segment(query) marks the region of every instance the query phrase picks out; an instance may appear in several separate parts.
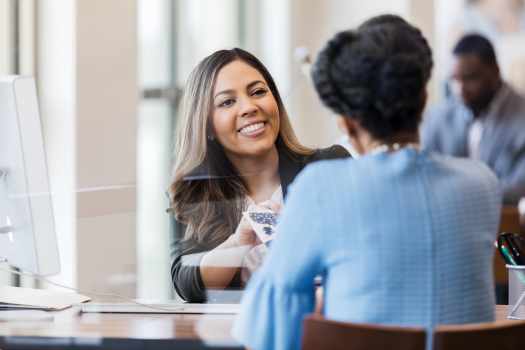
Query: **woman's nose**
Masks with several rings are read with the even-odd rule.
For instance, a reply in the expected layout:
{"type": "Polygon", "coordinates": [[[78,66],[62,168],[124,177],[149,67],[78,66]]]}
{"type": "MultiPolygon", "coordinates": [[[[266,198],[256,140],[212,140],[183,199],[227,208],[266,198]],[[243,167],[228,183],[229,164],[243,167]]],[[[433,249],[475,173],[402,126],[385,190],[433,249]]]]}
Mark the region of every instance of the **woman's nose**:
{"type": "Polygon", "coordinates": [[[248,97],[244,98],[243,98],[239,101],[240,103],[240,115],[243,117],[249,117],[255,115],[257,111],[257,108],[253,101],[248,97]]]}

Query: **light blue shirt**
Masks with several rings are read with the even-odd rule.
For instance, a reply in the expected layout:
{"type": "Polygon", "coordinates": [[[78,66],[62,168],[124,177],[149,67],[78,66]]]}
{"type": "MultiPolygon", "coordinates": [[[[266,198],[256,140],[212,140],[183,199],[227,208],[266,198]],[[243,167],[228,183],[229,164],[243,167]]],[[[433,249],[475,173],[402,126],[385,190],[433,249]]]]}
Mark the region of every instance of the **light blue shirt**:
{"type": "Polygon", "coordinates": [[[233,330],[234,338],[253,349],[300,349],[303,317],[314,310],[314,279],[316,275],[323,275],[325,318],[343,321],[431,327],[438,324],[452,324],[491,321],[494,317],[493,262],[494,242],[499,224],[501,196],[496,178],[486,166],[474,160],[454,158],[407,148],[391,153],[382,153],[363,157],[358,160],[323,161],[309,166],[300,174],[291,188],[269,255],[261,268],[251,279],[243,296],[241,311],[233,330]]]}

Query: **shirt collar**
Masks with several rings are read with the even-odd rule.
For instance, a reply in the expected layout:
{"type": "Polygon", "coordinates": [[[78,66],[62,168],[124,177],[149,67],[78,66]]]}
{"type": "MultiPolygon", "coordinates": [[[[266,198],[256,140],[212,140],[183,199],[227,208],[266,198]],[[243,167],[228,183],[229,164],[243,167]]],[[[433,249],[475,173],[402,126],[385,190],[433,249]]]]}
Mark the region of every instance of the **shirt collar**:
{"type": "MultiPolygon", "coordinates": [[[[269,201],[282,205],[283,203],[283,198],[282,185],[279,185],[276,189],[272,194],[270,199],[266,201],[269,201]]],[[[251,197],[247,195],[246,200],[247,206],[254,204],[260,204],[255,202],[251,197]]]]}

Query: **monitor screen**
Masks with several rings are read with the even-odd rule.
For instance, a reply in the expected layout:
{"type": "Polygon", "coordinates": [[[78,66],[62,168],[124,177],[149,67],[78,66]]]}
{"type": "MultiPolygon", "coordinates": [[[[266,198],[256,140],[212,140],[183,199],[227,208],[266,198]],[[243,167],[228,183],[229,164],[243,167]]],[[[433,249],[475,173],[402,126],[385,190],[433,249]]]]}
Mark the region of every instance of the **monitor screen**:
{"type": "Polygon", "coordinates": [[[53,275],[60,271],[58,249],[43,139],[35,83],[33,77],[13,76],[0,77],[0,260],[6,260],[9,265],[40,275],[53,275]]]}

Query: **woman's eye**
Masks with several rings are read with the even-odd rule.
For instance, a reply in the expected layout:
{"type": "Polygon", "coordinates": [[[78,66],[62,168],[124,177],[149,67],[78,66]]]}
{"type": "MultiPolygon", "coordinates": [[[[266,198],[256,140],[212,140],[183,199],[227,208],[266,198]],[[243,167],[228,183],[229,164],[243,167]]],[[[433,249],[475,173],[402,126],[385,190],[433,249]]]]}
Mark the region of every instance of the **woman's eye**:
{"type": "Polygon", "coordinates": [[[223,101],[219,104],[219,107],[228,107],[232,105],[235,101],[232,99],[227,99],[223,101]]]}
{"type": "Polygon", "coordinates": [[[262,96],[266,94],[267,90],[262,88],[260,89],[255,90],[252,94],[256,96],[262,96]]]}

